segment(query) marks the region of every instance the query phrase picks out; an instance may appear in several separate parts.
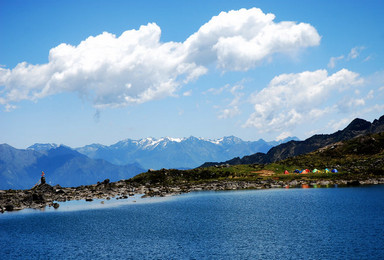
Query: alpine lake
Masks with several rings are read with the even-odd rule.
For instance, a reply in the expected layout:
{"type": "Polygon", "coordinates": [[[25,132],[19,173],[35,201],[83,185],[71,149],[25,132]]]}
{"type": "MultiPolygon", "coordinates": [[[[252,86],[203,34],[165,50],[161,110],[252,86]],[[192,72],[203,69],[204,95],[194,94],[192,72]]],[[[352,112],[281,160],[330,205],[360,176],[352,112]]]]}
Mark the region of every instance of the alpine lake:
{"type": "Polygon", "coordinates": [[[384,259],[384,185],[365,185],[356,187],[309,188],[227,191],[203,191],[162,198],[141,198],[137,196],[124,200],[94,200],[93,202],[73,201],[62,203],[59,209],[47,208],[43,211],[29,210],[0,214],[0,237],[1,259],[384,259]]]}

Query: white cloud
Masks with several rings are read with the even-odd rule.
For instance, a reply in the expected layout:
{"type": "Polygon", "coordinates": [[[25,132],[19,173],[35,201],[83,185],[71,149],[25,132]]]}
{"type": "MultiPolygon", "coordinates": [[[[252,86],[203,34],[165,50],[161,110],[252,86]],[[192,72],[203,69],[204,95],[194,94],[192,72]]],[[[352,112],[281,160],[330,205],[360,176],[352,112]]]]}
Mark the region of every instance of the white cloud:
{"type": "MultiPolygon", "coordinates": [[[[363,82],[357,73],[343,69],[329,76],[326,70],[308,71],[296,74],[284,74],[277,76],[270,82],[268,86],[259,92],[253,94],[251,98],[255,110],[248,119],[244,126],[258,128],[261,132],[274,131],[284,131],[288,128],[292,128],[301,123],[310,122],[314,119],[318,118],[338,109],[337,106],[333,105],[324,107],[324,105],[331,96],[337,98],[342,96],[336,93],[345,91],[351,86],[358,85],[363,82]]],[[[360,105],[359,100],[354,100],[360,105]]]]}
{"type": "Polygon", "coordinates": [[[319,45],[320,37],[315,28],[307,23],[285,22],[274,23],[274,14],[265,14],[258,8],[253,9],[224,12],[214,17],[184,42],[160,42],[161,30],[155,23],[150,23],[135,30],[128,30],[118,37],[110,33],[105,32],[94,37],[89,37],[76,46],[63,43],[49,51],[49,63],[38,65],[34,65],[22,62],[12,69],[0,68],[0,104],[6,106],[22,100],[36,100],[62,92],[73,92],[90,101],[98,108],[124,106],[135,103],[141,103],[169,96],[176,96],[175,92],[187,83],[208,72],[207,66],[212,63],[222,70],[248,70],[276,53],[294,53],[302,48],[319,45]]]}
{"type": "Polygon", "coordinates": [[[182,85],[206,73],[206,68],[199,66],[192,62],[185,62],[184,54],[181,50],[182,44],[172,42],[160,43],[161,30],[156,24],[149,24],[137,30],[126,31],[119,37],[105,32],[95,37],[90,37],[83,41],[77,46],[62,44],[50,50],[49,57],[49,63],[41,65],[30,65],[24,62],[19,64],[12,70],[0,69],[0,84],[5,86],[5,92],[0,100],[0,103],[15,102],[25,99],[34,100],[50,95],[63,92],[76,92],[81,96],[91,99],[96,107],[113,106],[123,106],[132,103],[140,103],[171,95],[182,85]]]}
{"type": "Polygon", "coordinates": [[[189,91],[185,91],[183,94],[183,96],[191,96],[192,94],[192,90],[188,90],[189,91]]]}
{"type": "Polygon", "coordinates": [[[331,69],[335,67],[337,62],[338,61],[344,59],[344,56],[342,55],[338,57],[331,57],[329,62],[328,64],[328,68],[332,68],[331,69]]]}
{"type": "Polygon", "coordinates": [[[217,16],[213,17],[209,22],[205,24],[194,34],[189,37],[184,43],[190,59],[200,64],[207,64],[216,62],[218,68],[225,70],[247,70],[253,67],[272,55],[276,53],[284,53],[289,54],[303,48],[318,45],[321,38],[314,27],[308,24],[286,21],[274,23],[275,15],[270,13],[265,14],[258,8],[251,9],[241,9],[237,11],[222,12],[217,16]]]}

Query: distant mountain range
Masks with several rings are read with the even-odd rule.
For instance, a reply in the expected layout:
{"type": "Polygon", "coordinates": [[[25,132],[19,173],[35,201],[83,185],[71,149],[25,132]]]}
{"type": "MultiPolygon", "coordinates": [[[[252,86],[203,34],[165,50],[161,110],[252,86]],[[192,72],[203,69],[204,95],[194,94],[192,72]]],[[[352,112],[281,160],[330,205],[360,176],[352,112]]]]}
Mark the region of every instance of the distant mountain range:
{"type": "Polygon", "coordinates": [[[124,165],[130,163],[137,163],[147,169],[176,168],[181,169],[194,168],[209,160],[226,160],[238,156],[242,156],[258,152],[266,152],[274,146],[287,141],[294,140],[299,140],[295,137],[290,137],[280,141],[267,142],[261,139],[257,141],[245,141],[234,136],[229,136],[218,139],[210,140],[195,137],[183,138],[171,138],[167,137],[158,139],[152,138],[147,138],[138,140],[126,139],[110,146],[95,144],[85,146],[76,149],[77,151],[94,159],[103,159],[117,165],[124,165]]]}
{"type": "Polygon", "coordinates": [[[384,115],[371,123],[362,119],[355,119],[344,129],[331,134],[315,135],[303,141],[299,141],[295,138],[290,138],[277,142],[267,142],[261,139],[257,141],[245,141],[233,136],[212,140],[193,137],[176,139],[167,137],[158,139],[148,138],[137,140],[128,139],[109,146],[94,144],[74,149],[66,146],[54,144],[35,144],[26,149],[17,149],[5,144],[0,145],[0,189],[23,189],[30,188],[40,180],[41,171],[45,171],[47,182],[52,185],[59,184],[63,186],[75,186],[93,184],[108,178],[112,181],[130,178],[148,169],[173,168],[194,168],[206,161],[221,161],[221,163],[213,162],[204,163],[202,167],[218,164],[253,164],[257,163],[264,164],[278,161],[295,156],[308,153],[331,144],[350,139],[361,135],[384,132],[384,115]]]}
{"type": "Polygon", "coordinates": [[[121,166],[114,165],[104,160],[94,160],[66,146],[50,145],[35,145],[29,149],[17,149],[5,144],[0,144],[0,189],[23,189],[32,188],[40,179],[41,171],[46,172],[46,181],[52,185],[59,184],[64,187],[70,187],[90,184],[94,184],[107,178],[113,181],[130,178],[144,171],[138,164],[132,164],[121,166]]]}
{"type": "Polygon", "coordinates": [[[237,165],[240,164],[253,164],[258,163],[263,164],[275,162],[299,155],[308,153],[331,144],[342,141],[351,139],[360,135],[379,133],[384,131],[384,116],[382,116],[377,120],[375,120],[371,123],[363,119],[355,119],[344,129],[331,134],[315,135],[303,141],[295,141],[295,140],[280,144],[272,148],[266,153],[257,153],[239,158],[241,157],[236,157],[230,160],[221,162],[208,162],[200,166],[205,167],[221,164],[237,165]]]}
{"type": "Polygon", "coordinates": [[[47,182],[52,185],[59,184],[65,187],[93,184],[108,178],[112,181],[127,179],[150,169],[173,168],[183,169],[196,167],[208,160],[225,160],[237,155],[244,155],[260,151],[267,151],[275,145],[292,139],[298,140],[294,137],[279,141],[267,142],[261,139],[257,141],[245,141],[233,136],[212,140],[193,137],[176,139],[167,137],[158,139],[148,138],[137,140],[128,139],[109,146],[94,144],[74,149],[67,146],[54,144],[35,144],[25,149],[17,149],[5,144],[0,145],[0,189],[23,189],[30,188],[40,180],[41,170],[46,173],[47,182]]]}

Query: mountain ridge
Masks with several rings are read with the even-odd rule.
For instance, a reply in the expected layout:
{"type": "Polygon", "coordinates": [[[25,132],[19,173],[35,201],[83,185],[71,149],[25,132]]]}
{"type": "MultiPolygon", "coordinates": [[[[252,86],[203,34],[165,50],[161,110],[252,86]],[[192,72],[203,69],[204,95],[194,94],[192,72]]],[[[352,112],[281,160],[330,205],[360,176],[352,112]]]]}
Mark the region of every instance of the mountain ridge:
{"type": "Polygon", "coordinates": [[[373,133],[384,132],[384,115],[378,119],[376,119],[371,123],[366,120],[358,118],[354,119],[349,125],[342,130],[337,131],[331,134],[320,134],[314,135],[302,141],[290,141],[273,147],[266,153],[256,153],[242,157],[235,157],[229,160],[222,162],[206,162],[199,167],[207,167],[219,164],[227,164],[231,165],[259,163],[264,164],[275,162],[295,156],[312,152],[327,145],[338,142],[351,139],[359,135],[373,133]]]}
{"type": "Polygon", "coordinates": [[[127,139],[118,142],[109,146],[97,144],[92,144],[87,146],[76,148],[76,150],[94,159],[103,159],[117,165],[136,162],[148,169],[175,168],[195,168],[208,159],[219,159],[230,158],[236,155],[244,155],[249,153],[262,151],[266,152],[275,145],[288,140],[299,140],[295,137],[290,137],[281,141],[276,141],[268,142],[261,139],[254,141],[246,141],[234,136],[228,136],[216,139],[206,139],[191,136],[187,138],[179,138],[165,137],[157,139],[150,137],[137,140],[127,139]]]}
{"type": "MultiPolygon", "coordinates": [[[[254,141],[245,141],[232,135],[214,139],[208,139],[191,136],[180,138],[167,137],[157,138],[149,137],[136,140],[128,138],[117,142],[111,145],[106,145],[95,143],[73,149],[93,159],[102,159],[117,165],[121,165],[137,163],[148,169],[174,168],[181,169],[195,168],[208,160],[225,160],[240,155],[240,156],[256,152],[266,152],[275,145],[291,140],[298,140],[298,137],[288,137],[279,141],[272,141],[268,142],[261,139],[254,141]]],[[[38,143],[26,148],[40,151],[54,147],[59,147],[55,144],[38,144],[38,143]]]]}

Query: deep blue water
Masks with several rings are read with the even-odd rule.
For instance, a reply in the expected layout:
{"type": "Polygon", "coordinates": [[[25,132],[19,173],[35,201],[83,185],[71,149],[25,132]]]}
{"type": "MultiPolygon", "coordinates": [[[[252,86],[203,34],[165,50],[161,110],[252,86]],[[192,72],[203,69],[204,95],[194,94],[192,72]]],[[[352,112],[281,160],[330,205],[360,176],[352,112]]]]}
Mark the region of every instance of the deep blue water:
{"type": "Polygon", "coordinates": [[[199,192],[163,199],[154,199],[155,203],[128,203],[114,207],[103,206],[99,209],[67,211],[62,204],[61,210],[44,212],[30,211],[0,215],[0,259],[192,259],[384,259],[384,185],[348,188],[314,189],[284,189],[218,192],[199,192]]]}

